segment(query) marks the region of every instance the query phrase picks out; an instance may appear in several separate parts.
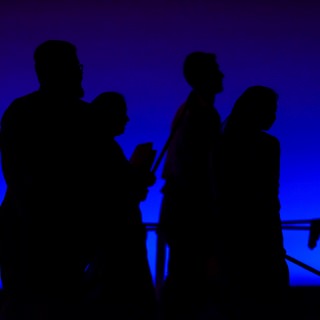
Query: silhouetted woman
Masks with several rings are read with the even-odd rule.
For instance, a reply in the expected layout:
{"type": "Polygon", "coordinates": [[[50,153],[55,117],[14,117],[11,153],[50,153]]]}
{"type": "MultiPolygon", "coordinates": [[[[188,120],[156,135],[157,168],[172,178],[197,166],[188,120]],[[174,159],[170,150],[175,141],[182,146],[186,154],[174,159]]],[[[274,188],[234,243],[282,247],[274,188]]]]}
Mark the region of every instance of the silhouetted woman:
{"type": "Polygon", "coordinates": [[[276,118],[278,96],[276,92],[270,88],[262,86],[253,86],[246,89],[236,102],[223,127],[222,176],[222,206],[225,232],[223,236],[225,253],[223,257],[230,285],[233,307],[236,312],[236,319],[261,319],[265,316],[272,316],[283,315],[284,304],[289,284],[289,276],[285,256],[280,216],[279,186],[280,166],[280,144],[277,138],[266,132],[271,128],[276,118]]]}
{"type": "Polygon", "coordinates": [[[91,300],[95,305],[96,309],[95,319],[103,319],[108,315],[107,319],[153,320],[156,315],[156,300],[151,273],[149,268],[146,244],[146,231],[143,224],[139,204],[144,199],[148,187],[155,182],[148,173],[142,171],[128,160],[115,138],[124,133],[126,124],[129,120],[125,98],[118,92],[104,92],[97,96],[91,104],[94,122],[92,128],[95,136],[94,153],[96,157],[96,166],[92,169],[96,176],[96,186],[97,194],[94,212],[100,212],[100,216],[97,217],[96,232],[97,249],[95,259],[89,272],[93,273],[94,286],[92,292],[91,300]]]}

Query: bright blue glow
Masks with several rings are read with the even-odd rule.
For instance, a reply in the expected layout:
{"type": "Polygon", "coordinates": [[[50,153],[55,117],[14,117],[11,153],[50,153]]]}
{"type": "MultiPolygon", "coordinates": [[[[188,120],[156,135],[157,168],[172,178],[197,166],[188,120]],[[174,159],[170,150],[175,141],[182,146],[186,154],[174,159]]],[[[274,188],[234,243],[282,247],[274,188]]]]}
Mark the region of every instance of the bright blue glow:
{"type": "MultiPolygon", "coordinates": [[[[256,84],[272,86],[280,95],[278,118],[271,132],[279,138],[282,147],[280,196],[282,205],[281,214],[283,220],[320,218],[320,126],[319,62],[320,50],[318,32],[320,28],[320,5],[313,1],[294,2],[285,0],[254,1],[250,0],[186,1],[182,0],[152,2],[144,0],[103,1],[91,0],[41,1],[5,0],[1,2],[0,18],[1,42],[0,79],[0,115],[14,98],[34,90],[38,87],[33,67],[32,55],[35,47],[41,42],[50,38],[70,40],[77,45],[80,59],[84,66],[84,76],[85,100],[89,101],[102,91],[117,90],[125,95],[131,120],[124,135],[118,139],[128,157],[138,143],[152,141],[159,153],[168,136],[172,117],[189,92],[181,73],[181,65],[186,54],[196,49],[216,52],[221,69],[225,73],[224,92],[217,97],[216,106],[222,118],[226,117],[236,99],[246,87],[256,84]]],[[[320,270],[320,245],[313,250],[307,248],[308,231],[284,231],[285,244],[288,254],[320,270]]],[[[162,184],[160,167],[157,173],[157,183],[151,188],[148,198],[141,206],[145,222],[156,222],[158,218],[162,184]]],[[[320,278],[289,262],[292,285],[320,285],[320,278]]],[[[151,232],[148,237],[150,264],[153,274],[155,262],[155,235],[151,232]]],[[[0,175],[0,200],[5,192],[5,183],[0,175]]]]}

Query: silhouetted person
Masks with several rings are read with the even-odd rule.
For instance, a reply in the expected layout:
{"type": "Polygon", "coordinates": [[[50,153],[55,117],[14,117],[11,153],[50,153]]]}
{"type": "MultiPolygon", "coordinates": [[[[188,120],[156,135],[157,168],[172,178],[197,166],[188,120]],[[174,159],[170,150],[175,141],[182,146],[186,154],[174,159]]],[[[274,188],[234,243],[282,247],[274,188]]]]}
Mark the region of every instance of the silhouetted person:
{"type": "MultiPolygon", "coordinates": [[[[167,244],[169,248],[168,272],[160,298],[163,319],[197,319],[207,311],[209,300],[213,298],[215,284],[211,283],[215,277],[210,277],[210,272],[214,274],[215,254],[215,220],[218,213],[217,202],[216,176],[217,172],[220,137],[220,116],[214,106],[216,94],[223,91],[222,79],[223,75],[217,63],[215,54],[203,52],[193,52],[186,57],[183,67],[183,72],[186,82],[191,86],[191,91],[186,101],[176,112],[172,125],[173,135],[167,151],[162,177],[166,180],[162,190],[163,196],[159,220],[160,226],[158,237],[158,268],[157,273],[163,274],[163,243],[167,244]]],[[[159,277],[158,281],[163,280],[159,277]]]]}
{"type": "Polygon", "coordinates": [[[224,256],[226,264],[224,270],[227,274],[231,291],[232,303],[231,308],[236,311],[236,319],[269,319],[285,316],[284,311],[289,285],[289,279],[288,268],[286,263],[280,215],[279,185],[280,167],[280,144],[277,138],[266,132],[272,127],[276,117],[278,95],[273,89],[262,86],[253,86],[246,89],[241,96],[237,99],[231,112],[224,123],[222,157],[222,211],[224,238],[225,252],[224,256]]]}
{"type": "Polygon", "coordinates": [[[34,52],[35,70],[40,86],[38,90],[14,100],[6,110],[1,120],[1,136],[2,168],[7,187],[1,210],[1,232],[3,251],[1,263],[1,272],[6,299],[5,307],[2,315],[7,319],[43,319],[70,318],[71,314],[76,317],[83,290],[83,271],[87,263],[89,250],[88,241],[89,224],[86,220],[88,215],[86,200],[89,195],[89,189],[86,154],[84,150],[88,149],[87,121],[89,109],[89,104],[81,100],[84,93],[82,86],[82,67],[77,56],[76,47],[67,41],[49,40],[39,45],[34,52]]]}
{"type": "Polygon", "coordinates": [[[143,168],[138,164],[127,159],[115,138],[125,132],[125,125],[129,120],[125,98],[118,92],[104,92],[97,96],[91,103],[94,118],[93,127],[95,134],[96,162],[94,170],[96,174],[96,183],[101,186],[97,204],[100,209],[101,217],[97,221],[97,256],[90,269],[93,285],[91,301],[96,308],[96,318],[121,319],[152,320],[156,318],[157,307],[154,287],[149,265],[146,244],[146,230],[143,224],[139,205],[146,197],[148,187],[155,183],[155,178],[150,172],[148,168],[143,168]]]}

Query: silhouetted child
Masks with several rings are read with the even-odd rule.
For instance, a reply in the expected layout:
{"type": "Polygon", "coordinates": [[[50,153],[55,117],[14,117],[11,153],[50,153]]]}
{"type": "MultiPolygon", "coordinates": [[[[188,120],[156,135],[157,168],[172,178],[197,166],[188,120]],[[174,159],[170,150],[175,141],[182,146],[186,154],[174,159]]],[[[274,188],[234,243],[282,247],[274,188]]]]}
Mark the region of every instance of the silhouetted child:
{"type": "MultiPolygon", "coordinates": [[[[134,158],[131,163],[125,156],[115,137],[124,133],[126,124],[129,120],[125,99],[122,95],[116,92],[104,92],[96,97],[91,104],[93,116],[93,129],[95,133],[96,163],[93,169],[96,174],[96,183],[101,186],[98,201],[95,205],[100,207],[101,216],[97,223],[97,251],[96,258],[92,265],[91,271],[96,285],[91,298],[92,302],[98,306],[96,314],[98,318],[107,313],[110,318],[120,319],[155,319],[157,310],[153,282],[149,266],[146,245],[146,230],[143,223],[139,205],[146,197],[148,187],[155,183],[155,179],[144,161],[136,151],[134,158]]],[[[154,157],[153,151],[148,149],[152,158],[154,157]]]]}
{"type": "Polygon", "coordinates": [[[234,309],[237,315],[236,319],[269,319],[284,316],[285,303],[289,281],[288,267],[286,263],[280,215],[279,185],[280,169],[280,144],[277,138],[266,132],[271,128],[276,118],[278,95],[273,89],[262,86],[253,86],[246,89],[236,102],[230,114],[224,123],[222,157],[222,217],[224,221],[223,235],[225,250],[224,256],[226,264],[224,270],[228,277],[233,303],[230,308],[234,309]]]}

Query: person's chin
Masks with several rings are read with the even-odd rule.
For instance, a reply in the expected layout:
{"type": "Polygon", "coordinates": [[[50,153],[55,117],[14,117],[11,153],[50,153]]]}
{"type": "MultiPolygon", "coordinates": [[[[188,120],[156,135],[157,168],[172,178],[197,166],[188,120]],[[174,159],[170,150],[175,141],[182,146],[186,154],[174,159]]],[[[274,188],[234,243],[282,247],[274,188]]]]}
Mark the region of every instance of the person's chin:
{"type": "Polygon", "coordinates": [[[124,135],[125,130],[118,130],[115,135],[118,136],[122,135],[123,133],[124,135]]]}
{"type": "Polygon", "coordinates": [[[69,96],[71,96],[75,98],[79,98],[79,99],[84,97],[84,89],[80,86],[76,85],[78,86],[72,85],[74,86],[66,85],[62,87],[59,90],[63,92],[69,96]]]}
{"type": "Polygon", "coordinates": [[[224,88],[222,87],[217,87],[214,92],[214,94],[218,94],[224,91],[224,88]]]}
{"type": "Polygon", "coordinates": [[[224,91],[224,87],[222,85],[218,87],[217,93],[220,93],[224,91]]]}
{"type": "Polygon", "coordinates": [[[83,98],[85,93],[83,88],[81,84],[82,83],[73,83],[71,84],[66,84],[66,90],[67,90],[75,97],[79,98],[83,98]]]}
{"type": "Polygon", "coordinates": [[[76,96],[79,98],[83,98],[85,94],[84,89],[83,90],[82,86],[79,86],[76,90],[76,96]]]}
{"type": "Polygon", "coordinates": [[[271,129],[272,125],[273,124],[268,124],[264,125],[262,129],[263,131],[267,131],[271,129]]]}

